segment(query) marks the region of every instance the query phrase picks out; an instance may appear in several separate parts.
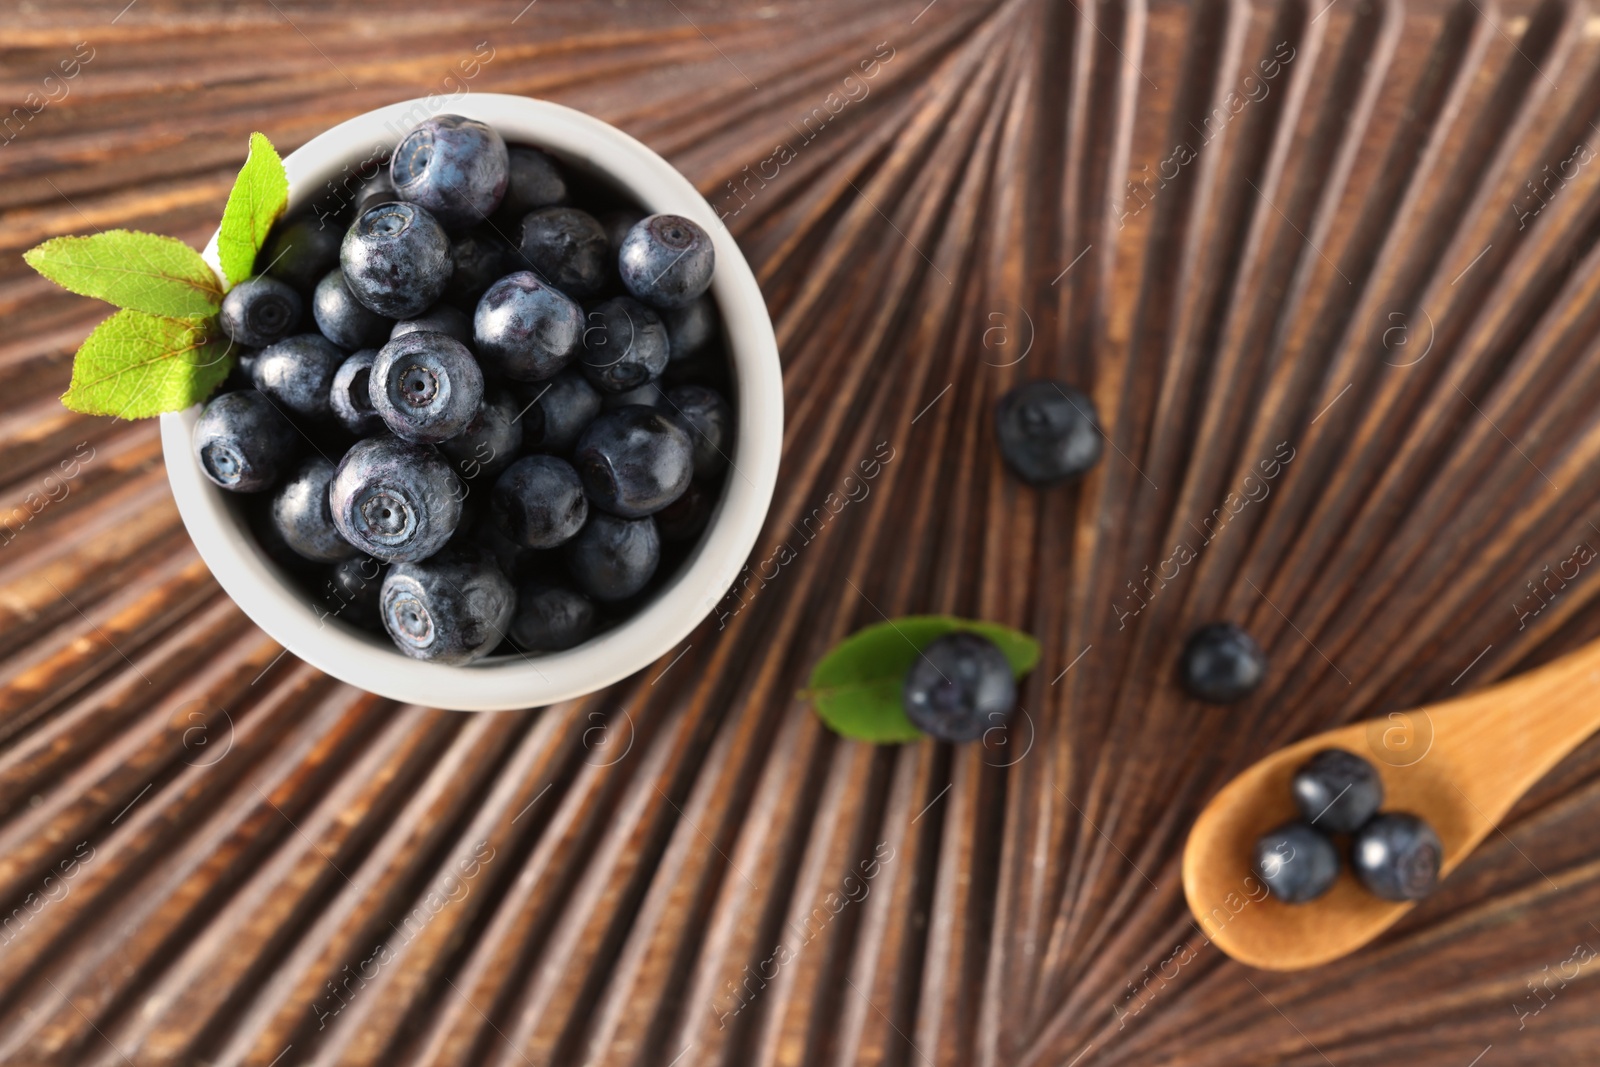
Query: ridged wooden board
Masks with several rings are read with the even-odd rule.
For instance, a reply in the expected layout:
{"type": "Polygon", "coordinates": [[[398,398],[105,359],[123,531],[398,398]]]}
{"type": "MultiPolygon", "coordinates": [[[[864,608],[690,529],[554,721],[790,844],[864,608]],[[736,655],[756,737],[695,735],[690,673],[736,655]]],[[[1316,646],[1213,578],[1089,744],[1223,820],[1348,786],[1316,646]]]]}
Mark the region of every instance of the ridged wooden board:
{"type": "MultiPolygon", "coordinates": [[[[1178,862],[1190,819],[1223,782],[1262,755],[1307,733],[1475,689],[1600,635],[1600,586],[1577,546],[1600,547],[1600,12],[1580,3],[1102,3],[1091,0],[384,4],[14,3],[0,17],[0,101],[13,110],[0,147],[0,483],[0,1049],[4,1064],[517,1064],[1276,1065],[1594,1063],[1600,1026],[1600,743],[1586,744],[1533,792],[1438,893],[1364,952],[1304,974],[1254,972],[1223,958],[1183,905],[1178,862]],[[606,691],[565,706],[486,716],[398,706],[345,687],[283,654],[221,595],[186,537],[166,487],[155,426],[72,416],[57,406],[75,346],[104,312],[29,273],[16,253],[56,234],[128,226],[204,242],[253,129],[288,151],[340,119],[400,98],[465,89],[550,97],[612,121],[669,157],[723,213],[763,282],[783,349],[788,415],[780,487],[748,578],[673,657],[606,691]],[[1009,735],[986,746],[872,748],[836,740],[794,696],[818,656],[843,634],[888,615],[932,611],[984,617],[1034,632],[1045,649],[1009,735]],[[1093,394],[1110,441],[1081,485],[1039,493],[1005,475],[992,442],[992,403],[1013,383],[1060,376],[1093,394]],[[1267,684],[1241,705],[1198,706],[1174,685],[1175,654],[1192,626],[1223,617],[1248,625],[1272,657],[1267,684]],[[76,53],[77,77],[44,81],[76,53]]],[[[1427,724],[1396,720],[1417,750],[1427,724]]]]}

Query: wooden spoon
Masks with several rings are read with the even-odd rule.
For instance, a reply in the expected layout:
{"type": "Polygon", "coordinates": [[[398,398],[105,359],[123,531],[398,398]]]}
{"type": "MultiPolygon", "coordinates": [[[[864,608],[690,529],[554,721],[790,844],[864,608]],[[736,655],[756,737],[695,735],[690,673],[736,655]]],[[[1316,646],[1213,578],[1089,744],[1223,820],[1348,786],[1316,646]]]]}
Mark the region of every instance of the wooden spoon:
{"type": "Polygon", "coordinates": [[[1191,828],[1183,860],[1183,880],[1189,906],[1205,935],[1228,955],[1251,966],[1287,972],[1333,961],[1365,945],[1414,906],[1386,901],[1368,893],[1345,867],[1332,890],[1313,902],[1292,906],[1270,898],[1251,868],[1252,845],[1263,832],[1298,816],[1290,792],[1291,775],[1314,753],[1325,748],[1342,748],[1372,760],[1387,791],[1383,810],[1412,812],[1431,823],[1444,845],[1441,879],[1461,863],[1528,789],[1600,726],[1600,641],[1549,664],[1482,692],[1322,733],[1275,752],[1236,777],[1213,798],[1191,828]]]}

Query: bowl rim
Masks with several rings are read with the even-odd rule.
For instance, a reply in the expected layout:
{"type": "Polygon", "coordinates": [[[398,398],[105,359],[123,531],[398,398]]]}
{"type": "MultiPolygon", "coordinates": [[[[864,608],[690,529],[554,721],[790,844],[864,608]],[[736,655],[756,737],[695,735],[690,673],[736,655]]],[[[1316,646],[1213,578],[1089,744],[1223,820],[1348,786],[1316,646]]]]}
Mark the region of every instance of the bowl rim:
{"type": "MultiPolygon", "coordinates": [[[[691,182],[648,146],[599,119],[556,103],[521,96],[470,92],[451,97],[414,98],[365,112],[328,129],[283,158],[289,179],[289,213],[305,206],[326,186],[380,147],[390,148],[416,123],[435,114],[458,114],[490,123],[510,143],[535,145],[574,165],[602,174],[651,212],[679,213],[698,222],[712,237],[717,263],[711,291],[721,313],[732,369],[738,418],[729,472],[721,498],[700,541],[673,576],[633,618],[571,650],[454,667],[410,659],[383,638],[320,617],[312,598],[285,581],[221,490],[205,479],[192,453],[191,438],[202,405],[161,415],[161,437],[168,478],[183,524],[215,579],[248,617],[288,651],[335,678],[386,698],[452,710],[483,711],[543,706],[594,692],[646,667],[683,642],[731,588],[760,534],[774,492],[783,432],[782,375],[773,327],[755,275],[726,227],[691,182]]],[[[214,233],[203,255],[217,270],[214,233]]]]}

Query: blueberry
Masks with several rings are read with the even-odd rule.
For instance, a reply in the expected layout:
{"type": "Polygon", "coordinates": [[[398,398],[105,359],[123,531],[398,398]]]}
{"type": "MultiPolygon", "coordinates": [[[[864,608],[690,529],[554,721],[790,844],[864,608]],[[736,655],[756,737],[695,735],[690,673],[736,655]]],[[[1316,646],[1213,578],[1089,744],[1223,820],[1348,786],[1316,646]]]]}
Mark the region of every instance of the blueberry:
{"type": "Polygon", "coordinates": [[[675,362],[694,356],[703,351],[717,331],[717,317],[713,300],[709,295],[702,295],[684,306],[667,310],[661,316],[668,334],[670,359],[675,362]]]}
{"type": "Polygon", "coordinates": [[[402,199],[397,192],[387,169],[379,169],[360,186],[355,205],[355,214],[359,215],[369,208],[377,204],[402,199]]]}
{"type": "Polygon", "coordinates": [[[308,560],[292,549],[283,538],[271,518],[270,495],[248,501],[252,506],[248,507],[245,514],[247,525],[263,554],[278,568],[303,581],[313,583],[321,579],[323,566],[308,560]]]}
{"type": "Polygon", "coordinates": [[[298,435],[288,420],[266,396],[253,389],[219,394],[206,405],[193,430],[192,445],[197,460],[204,474],[219,487],[237,492],[257,492],[271,487],[287,469],[297,451],[298,435]]]}
{"type": "Polygon", "coordinates": [[[528,213],[522,221],[519,251],[535,272],[574,299],[582,300],[597,294],[607,281],[610,250],[604,230],[594,217],[579,209],[567,207],[547,207],[528,213]]]}
{"type": "Polygon", "coordinates": [[[419,332],[405,334],[380,348],[369,378],[373,407],[394,435],[415,443],[438,443],[461,433],[477,413],[483,397],[484,382],[481,369],[466,346],[441,333],[419,332]]]}
{"type": "Polygon", "coordinates": [[[291,477],[277,489],[271,503],[271,516],[273,523],[284,540],[295,552],[308,559],[321,562],[334,562],[357,554],[354,548],[342,538],[334,524],[329,499],[329,488],[336,466],[329,460],[319,455],[306,458],[291,477]]]}
{"type": "Polygon", "coordinates": [[[1356,833],[1352,843],[1352,865],[1357,876],[1370,891],[1381,898],[1394,901],[1417,900],[1428,896],[1437,885],[1443,857],[1442,842],[1430,825],[1417,816],[1402,812],[1386,812],[1375,816],[1356,833]]]}
{"type": "Polygon", "coordinates": [[[1332,886],[1340,871],[1340,858],[1332,841],[1326,834],[1303,822],[1296,821],[1285,824],[1265,834],[1256,841],[1252,861],[1254,871],[1266,886],[1271,896],[1290,904],[1304,903],[1321,896],[1332,886]]]}
{"type": "Polygon", "coordinates": [[[1347,751],[1328,748],[1317,753],[1295,773],[1290,786],[1297,805],[1308,822],[1327,833],[1353,833],[1378,811],[1384,799],[1384,786],[1373,765],[1365,759],[1347,751]]]}
{"type": "Polygon", "coordinates": [[[589,509],[578,474],[565,460],[550,455],[530,455],[514,461],[495,481],[490,497],[490,516],[495,526],[514,543],[536,549],[553,548],[570,540],[583,528],[589,509]]]}
{"type": "Polygon", "coordinates": [[[508,185],[500,207],[503,214],[519,219],[534,210],[566,203],[569,197],[567,184],[560,167],[552,157],[539,149],[522,146],[510,146],[508,150],[508,185]]]}
{"type": "Polygon", "coordinates": [[[395,339],[408,333],[421,332],[434,332],[444,334],[463,344],[470,344],[472,340],[472,326],[469,317],[458,308],[442,303],[415,317],[395,322],[389,333],[389,339],[395,339]]]}
{"type": "Polygon", "coordinates": [[[378,350],[374,348],[367,348],[352,354],[341,364],[335,374],[330,392],[330,403],[334,416],[345,430],[357,436],[367,436],[382,429],[385,423],[372,406],[370,386],[370,373],[378,350]]]}
{"type": "Polygon", "coordinates": [[[995,643],[979,634],[961,631],[941,636],[926,645],[906,674],[901,697],[906,715],[917,728],[939,740],[961,742],[980,739],[988,729],[1003,725],[1012,713],[1016,699],[1016,684],[1009,662],[995,643]]]}
{"type": "Polygon", "coordinates": [[[434,449],[383,435],[361,440],[349,449],[339,464],[329,493],[335,523],[346,540],[358,549],[387,562],[408,562],[427,558],[449,541],[461,518],[463,487],[447,462],[434,449]]]}
{"type": "Polygon", "coordinates": [[[518,257],[498,234],[486,228],[478,228],[470,231],[454,239],[451,246],[452,274],[445,293],[446,299],[471,311],[483,294],[493,283],[513,270],[513,260],[518,257]]]}
{"type": "MultiPolygon", "coordinates": [[[[515,543],[505,536],[492,522],[481,521],[471,526],[464,539],[458,530],[457,541],[464,541],[489,554],[499,568],[514,584],[527,578],[537,570],[548,570],[548,553],[540,552],[515,543]]],[[[485,499],[488,494],[477,493],[469,495],[468,500],[485,499]]]]}
{"type": "Polygon", "coordinates": [[[693,472],[693,443],[678,420],[657,410],[643,407],[627,407],[601,413],[579,437],[573,458],[589,500],[603,510],[625,518],[640,518],[666,507],[686,490],[693,472]]]}
{"type": "Polygon", "coordinates": [[[436,302],[448,284],[453,268],[450,241],[442,226],[427,210],[412,203],[388,202],[369,207],[348,230],[340,247],[340,261],[348,287],[358,300],[372,310],[390,318],[404,319],[420,314],[436,302]]]}
{"type": "Polygon", "coordinates": [[[309,215],[302,215],[275,226],[268,242],[256,259],[259,269],[301,291],[310,290],[327,271],[339,263],[340,244],[344,234],[343,229],[330,220],[326,221],[309,215]]]}
{"type": "Polygon", "coordinates": [[[242,375],[248,384],[244,388],[253,388],[253,371],[254,365],[260,354],[259,349],[249,348],[240,351],[237,356],[235,370],[242,375]]]}
{"type": "Polygon", "coordinates": [[[653,515],[661,538],[665,542],[671,544],[686,544],[696,539],[708,524],[714,501],[700,484],[693,482],[679,498],[653,515]]]}
{"type": "Polygon", "coordinates": [[[282,340],[262,350],[252,366],[252,378],[257,388],[289,412],[317,422],[331,421],[332,415],[330,396],[333,379],[345,356],[334,344],[318,334],[300,334],[282,340]]]}
{"type": "Polygon", "coordinates": [[[483,122],[454,115],[438,115],[423,121],[405,136],[395,150],[390,166],[390,176],[399,198],[427,209],[448,229],[456,232],[481,223],[499,206],[506,191],[508,179],[508,149],[498,132],[483,122]]]}
{"type": "Polygon", "coordinates": [[[349,288],[342,270],[336,266],[317,283],[312,302],[315,321],[322,334],[332,342],[348,350],[375,347],[382,344],[389,334],[391,320],[374,312],[358,300],[349,288]]]}
{"type": "Polygon", "coordinates": [[[545,451],[563,454],[569,452],[583,430],[601,412],[602,396],[580,375],[573,371],[564,371],[547,382],[524,387],[524,403],[535,402],[543,417],[543,435],[541,446],[545,451]]]}
{"type": "Polygon", "coordinates": [[[1266,670],[1266,656],[1254,639],[1242,628],[1232,623],[1221,622],[1204,625],[1191,636],[1184,649],[1181,667],[1183,683],[1193,697],[1216,705],[1230,703],[1249,695],[1260,683],[1266,670]]]}
{"type": "Polygon", "coordinates": [[[236,344],[256,347],[269,345],[288,335],[298,324],[303,311],[301,296],[286,283],[269,276],[259,276],[235,285],[223,299],[219,319],[220,327],[236,344]]]}
{"type": "Polygon", "coordinates": [[[469,547],[452,548],[421,562],[401,562],[390,568],[381,590],[381,614],[386,629],[399,649],[412,658],[450,665],[463,665],[481,659],[502,641],[515,606],[515,590],[487,554],[469,547]]]}
{"type": "Polygon", "coordinates": [[[486,389],[478,410],[459,435],[440,443],[439,449],[455,466],[459,474],[469,482],[481,478],[489,483],[515,459],[528,439],[535,445],[542,433],[542,414],[536,405],[527,410],[506,390],[499,388],[486,389]]]}
{"type": "Polygon", "coordinates": [[[485,365],[505,377],[520,381],[538,381],[554,376],[571,362],[583,343],[584,317],[581,308],[562,292],[541,282],[532,272],[522,271],[508,275],[491,285],[477,305],[474,320],[474,336],[478,353],[485,365]]]}
{"type": "Polygon", "coordinates": [[[660,559],[660,539],[653,520],[648,518],[630,520],[617,517],[592,509],[583,528],[565,547],[567,565],[574,579],[584,592],[600,601],[622,601],[642,591],[656,571],[660,559]]]}
{"type": "Polygon", "coordinates": [[[688,304],[708,290],[714,271],[714,252],[711,239],[704,229],[691,220],[678,215],[656,214],[647,217],[633,227],[623,241],[618,254],[619,270],[624,287],[635,297],[658,308],[678,308],[688,304]]]}
{"type": "Polygon", "coordinates": [[[1088,397],[1072,387],[1051,381],[1034,381],[1015,387],[999,400],[996,410],[996,430],[1003,459],[1020,478],[1034,486],[1047,486],[1081,476],[1099,460],[1103,446],[1095,409],[1088,397]]]}
{"type": "Polygon", "coordinates": [[[236,353],[234,363],[218,389],[219,392],[232,392],[254,388],[252,373],[253,365],[259,353],[259,349],[241,348],[236,353]]]}
{"type": "Polygon", "coordinates": [[[516,609],[511,621],[508,635],[513,643],[524,651],[562,651],[582,643],[594,632],[597,614],[595,604],[582,594],[564,586],[535,581],[519,588],[516,609]]]}
{"type": "Polygon", "coordinates": [[[368,629],[383,629],[380,611],[381,588],[385,573],[385,565],[372,557],[358,553],[340,561],[332,567],[324,589],[324,602],[319,613],[319,619],[325,613],[349,623],[368,629]]]}
{"type": "Polygon", "coordinates": [[[605,394],[601,403],[602,410],[611,410],[622,407],[633,406],[642,406],[654,408],[670,413],[672,409],[667,400],[667,395],[657,383],[652,381],[623,393],[605,394]]]}
{"type": "Polygon", "coordinates": [[[583,334],[584,351],[581,362],[584,374],[595,387],[609,393],[627,392],[656,379],[667,366],[669,352],[667,334],[658,314],[652,309],[629,297],[620,296],[598,303],[588,314],[588,325],[583,334]]]}
{"type": "Polygon", "coordinates": [[[615,270],[616,254],[630,230],[645,217],[643,212],[630,208],[620,208],[603,212],[597,216],[607,240],[608,246],[612,253],[609,258],[615,270]]]}
{"type": "Polygon", "coordinates": [[[689,430],[694,449],[693,460],[694,477],[709,479],[720,473],[729,461],[727,453],[732,449],[732,411],[727,401],[714,390],[699,385],[686,385],[673,388],[666,394],[669,408],[689,430]]]}

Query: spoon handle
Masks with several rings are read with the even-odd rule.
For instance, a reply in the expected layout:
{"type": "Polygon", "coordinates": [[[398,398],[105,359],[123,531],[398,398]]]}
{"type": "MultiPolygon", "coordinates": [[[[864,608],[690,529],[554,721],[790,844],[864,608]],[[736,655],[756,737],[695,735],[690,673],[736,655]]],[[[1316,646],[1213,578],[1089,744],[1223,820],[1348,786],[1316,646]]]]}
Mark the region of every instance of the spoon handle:
{"type": "Polygon", "coordinates": [[[1415,788],[1435,794],[1460,818],[1456,825],[1436,826],[1446,844],[1445,870],[1453,868],[1539,779],[1600,727],[1600,642],[1593,642],[1556,661],[1478,693],[1431,706],[1377,720],[1368,728],[1368,743],[1391,770],[1384,775],[1391,795],[1386,807],[1398,807],[1415,788]],[[1404,740],[1412,752],[1398,757],[1391,742],[1404,740]]]}

